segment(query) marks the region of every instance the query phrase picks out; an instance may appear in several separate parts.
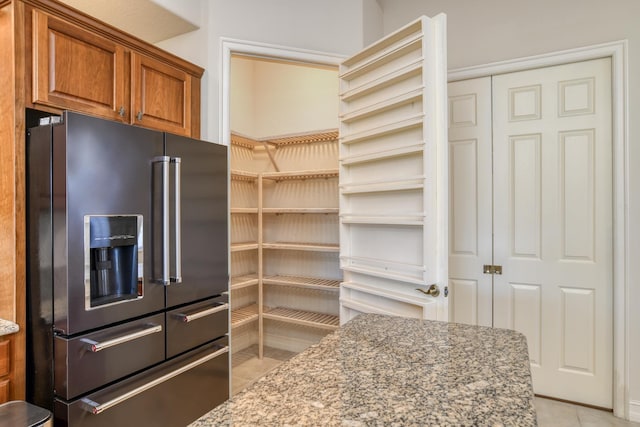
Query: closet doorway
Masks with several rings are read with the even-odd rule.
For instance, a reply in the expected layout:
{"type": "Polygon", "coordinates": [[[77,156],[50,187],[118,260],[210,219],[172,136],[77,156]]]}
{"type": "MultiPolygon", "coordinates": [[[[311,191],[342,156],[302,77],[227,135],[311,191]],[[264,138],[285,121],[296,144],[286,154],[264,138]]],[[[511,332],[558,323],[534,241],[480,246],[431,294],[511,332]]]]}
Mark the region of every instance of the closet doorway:
{"type": "Polygon", "coordinates": [[[452,321],[519,330],[527,337],[534,390],[538,394],[605,408],[613,408],[613,246],[612,92],[611,58],[591,60],[449,83],[450,197],[450,312],[452,321]]]}
{"type": "Polygon", "coordinates": [[[230,239],[231,243],[230,270],[231,336],[233,393],[239,391],[281,362],[314,343],[339,326],[338,294],[341,277],[338,254],[338,170],[337,111],[338,75],[336,66],[296,61],[261,55],[235,53],[230,55],[229,69],[230,177],[230,239]]]}

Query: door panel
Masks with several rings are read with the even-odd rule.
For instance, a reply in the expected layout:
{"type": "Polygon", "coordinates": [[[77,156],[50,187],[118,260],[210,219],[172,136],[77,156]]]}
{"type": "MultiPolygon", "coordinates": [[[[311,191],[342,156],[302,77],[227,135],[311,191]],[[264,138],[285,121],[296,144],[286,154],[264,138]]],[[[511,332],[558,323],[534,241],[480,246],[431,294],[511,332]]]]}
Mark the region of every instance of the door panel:
{"type": "Polygon", "coordinates": [[[535,393],[610,408],[612,404],[612,208],[611,92],[610,59],[584,62],[502,75],[493,78],[494,256],[494,263],[503,265],[503,275],[494,277],[494,326],[516,329],[524,333],[528,339],[535,393]]]}
{"type": "Polygon", "coordinates": [[[483,274],[483,265],[491,262],[492,241],[491,202],[492,198],[491,165],[491,77],[476,79],[456,82],[448,84],[449,142],[449,195],[450,199],[449,220],[449,259],[450,319],[455,322],[487,326],[492,326],[492,281],[490,275],[483,274]]]}
{"type": "MultiPolygon", "coordinates": [[[[510,283],[509,294],[509,299],[506,304],[512,307],[511,314],[511,319],[509,319],[509,328],[517,330],[525,334],[528,344],[530,362],[532,366],[539,366],[541,358],[541,303],[541,286],[538,284],[514,283],[510,283]]],[[[500,312],[502,307],[494,307],[495,312],[500,312]]]]}
{"type": "Polygon", "coordinates": [[[192,78],[188,73],[156,60],[136,53],[131,53],[132,99],[131,111],[135,116],[134,124],[187,136],[191,136],[191,117],[192,105],[191,92],[192,78]]]}

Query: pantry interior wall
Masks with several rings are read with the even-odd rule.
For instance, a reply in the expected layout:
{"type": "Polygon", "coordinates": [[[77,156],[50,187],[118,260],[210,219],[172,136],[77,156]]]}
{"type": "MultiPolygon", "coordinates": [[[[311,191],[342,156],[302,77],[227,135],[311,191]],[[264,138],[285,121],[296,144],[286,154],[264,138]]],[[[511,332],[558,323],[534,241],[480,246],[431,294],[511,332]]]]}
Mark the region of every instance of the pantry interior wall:
{"type": "Polygon", "coordinates": [[[337,255],[338,232],[337,213],[337,174],[338,160],[337,145],[338,93],[337,68],[237,55],[232,55],[230,66],[230,123],[233,137],[230,152],[231,176],[231,273],[232,345],[234,353],[254,345],[259,344],[258,356],[262,355],[262,345],[297,352],[314,343],[337,326],[338,304],[337,284],[341,278],[337,255]],[[281,322],[262,314],[274,306],[328,314],[336,326],[316,328],[304,326],[297,321],[281,322]],[[327,291],[301,286],[285,286],[267,277],[286,274],[327,279],[334,282],[335,289],[327,291]],[[334,253],[315,253],[308,251],[268,249],[266,244],[284,238],[288,241],[335,243],[334,253]],[[314,171],[315,170],[336,170],[334,178],[277,180],[278,172],[314,171]],[[335,134],[334,139],[307,143],[271,143],[266,140],[313,134],[327,130],[335,134]],[[258,242],[259,248],[241,249],[233,244],[244,242],[258,242]],[[299,212],[305,208],[316,208],[330,206],[329,212],[319,213],[299,212]],[[248,275],[259,277],[251,286],[236,278],[248,275]],[[239,312],[250,312],[257,309],[260,314],[250,318],[239,312]],[[245,209],[259,206],[256,212],[245,209]],[[237,137],[246,144],[235,143],[237,137]],[[269,208],[282,211],[268,213],[269,208]],[[286,212],[291,207],[297,212],[286,212]]]}

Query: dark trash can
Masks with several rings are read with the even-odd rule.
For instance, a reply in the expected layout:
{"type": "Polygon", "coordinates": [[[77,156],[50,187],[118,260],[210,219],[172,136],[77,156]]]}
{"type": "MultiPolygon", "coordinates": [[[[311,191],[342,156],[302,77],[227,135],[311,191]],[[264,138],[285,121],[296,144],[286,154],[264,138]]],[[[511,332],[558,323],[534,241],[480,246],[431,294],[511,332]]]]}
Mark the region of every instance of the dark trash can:
{"type": "Polygon", "coordinates": [[[24,401],[11,401],[0,405],[0,427],[52,427],[52,415],[50,411],[39,407],[24,401]]]}

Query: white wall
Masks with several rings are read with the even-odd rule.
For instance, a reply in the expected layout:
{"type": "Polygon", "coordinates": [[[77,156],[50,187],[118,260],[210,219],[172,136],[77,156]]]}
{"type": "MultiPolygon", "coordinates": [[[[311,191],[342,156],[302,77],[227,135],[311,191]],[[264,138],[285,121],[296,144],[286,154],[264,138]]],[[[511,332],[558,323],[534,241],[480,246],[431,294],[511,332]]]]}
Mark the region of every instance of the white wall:
{"type": "Polygon", "coordinates": [[[253,138],[260,138],[255,129],[255,122],[256,110],[254,100],[254,85],[255,61],[237,57],[233,57],[230,64],[230,72],[231,76],[230,83],[230,127],[232,131],[253,138]]]}
{"type": "Polygon", "coordinates": [[[629,400],[633,402],[631,409],[636,420],[640,420],[640,324],[640,258],[640,140],[640,75],[640,0],[603,1],[599,0],[550,0],[524,1],[502,0],[378,0],[383,9],[383,25],[385,34],[390,32],[423,14],[430,16],[443,12],[447,14],[448,36],[448,63],[450,69],[476,65],[624,39],[628,39],[629,69],[629,150],[628,154],[629,176],[629,229],[628,240],[629,260],[628,271],[630,319],[629,324],[630,349],[628,357],[630,368],[630,387],[629,400]]]}
{"type": "Polygon", "coordinates": [[[338,125],[338,74],[337,69],[320,68],[291,63],[233,58],[231,77],[231,128],[254,138],[260,138],[310,132],[319,130],[336,129],[338,125]],[[244,88],[234,84],[234,79],[248,77],[250,81],[239,82],[244,88]],[[246,67],[251,66],[251,75],[247,76],[246,67]],[[244,63],[244,71],[239,65],[244,63]]]}
{"type": "Polygon", "coordinates": [[[338,128],[338,69],[332,69],[276,62],[259,61],[256,65],[254,75],[257,93],[256,102],[256,111],[261,113],[255,118],[257,135],[274,136],[308,132],[338,128]]]}
{"type": "Polygon", "coordinates": [[[383,13],[382,8],[378,0],[365,0],[363,3],[363,47],[370,45],[379,39],[383,36],[383,13]]]}
{"type": "Polygon", "coordinates": [[[172,0],[150,0],[186,20],[199,27],[201,26],[206,16],[200,12],[203,4],[207,0],[184,0],[180,1],[172,0]]]}

